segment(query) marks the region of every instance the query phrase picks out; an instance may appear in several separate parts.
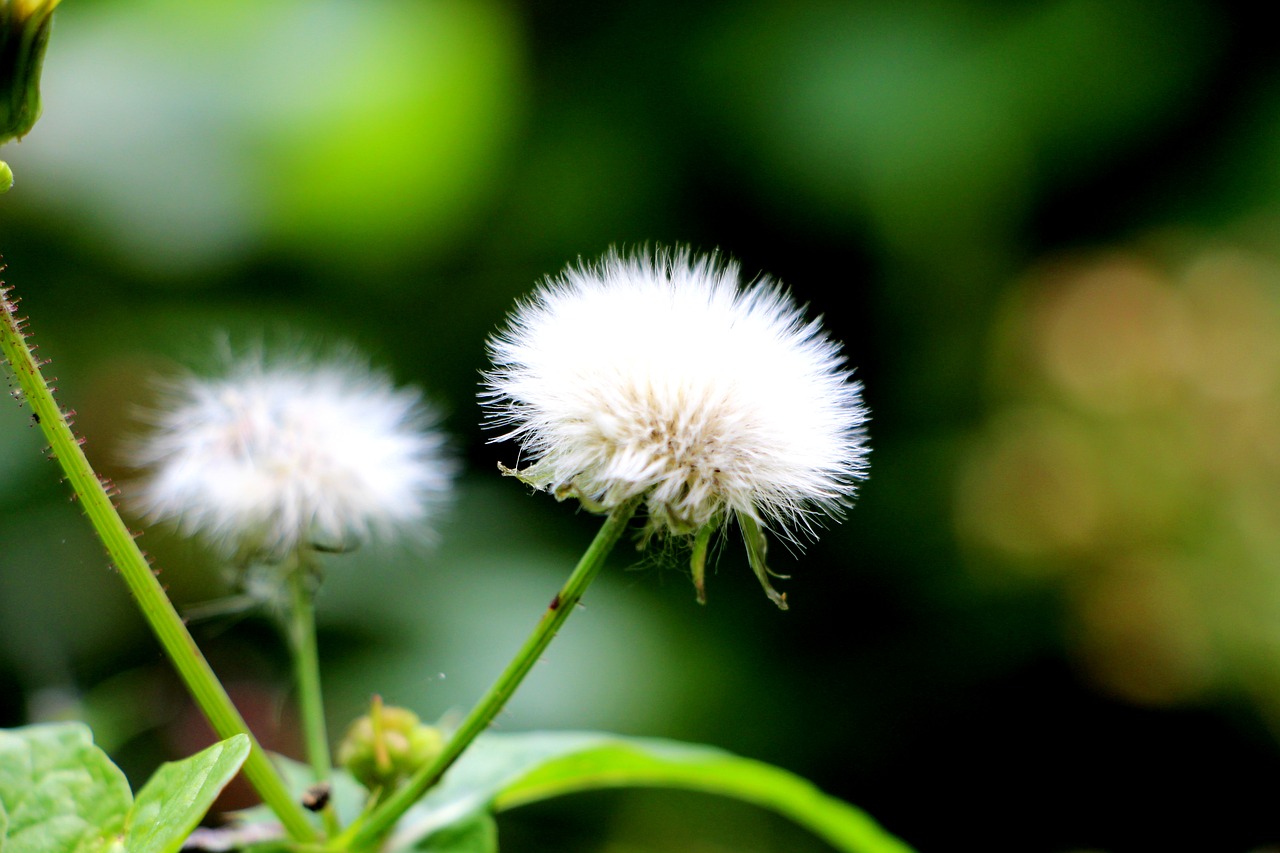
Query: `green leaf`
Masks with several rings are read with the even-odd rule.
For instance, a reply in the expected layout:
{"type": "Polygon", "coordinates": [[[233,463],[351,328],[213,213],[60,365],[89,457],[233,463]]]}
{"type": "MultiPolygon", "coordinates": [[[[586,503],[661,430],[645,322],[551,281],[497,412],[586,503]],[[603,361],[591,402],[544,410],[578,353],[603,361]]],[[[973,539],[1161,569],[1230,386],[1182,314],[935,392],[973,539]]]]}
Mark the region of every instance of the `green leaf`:
{"type": "Polygon", "coordinates": [[[0,808],[8,819],[0,822],[0,845],[6,853],[66,853],[101,849],[110,837],[121,832],[133,799],[126,778],[103,751],[93,744],[90,730],[80,723],[58,723],[0,731],[0,808]]]}
{"type": "MultiPolygon", "coordinates": [[[[657,739],[632,738],[596,733],[535,732],[509,735],[488,734],[478,738],[438,785],[405,815],[382,848],[385,852],[426,851],[433,853],[493,853],[496,849],[496,831],[486,819],[493,813],[567,794],[611,788],[640,787],[685,789],[729,797],[773,811],[788,818],[846,853],[911,853],[911,848],[886,832],[866,813],[821,791],[811,783],[787,771],[711,747],[657,739]]],[[[334,773],[332,801],[343,815],[353,816],[361,810],[366,795],[345,771],[334,773]]],[[[276,758],[299,795],[311,777],[307,766],[276,758]]],[[[260,806],[239,815],[244,825],[274,821],[274,817],[260,806]]]]}
{"type": "Polygon", "coordinates": [[[162,765],[135,800],[125,777],[104,752],[93,744],[91,729],[79,723],[58,723],[0,731],[0,848],[6,853],[94,853],[127,849],[128,853],[171,853],[179,848],[221,790],[238,771],[249,752],[249,739],[240,734],[185,760],[162,765]]]}
{"type": "Polygon", "coordinates": [[[498,838],[496,822],[488,812],[483,812],[464,822],[459,822],[432,833],[429,837],[415,845],[413,850],[428,853],[498,853],[498,838]]]}
{"type": "Polygon", "coordinates": [[[661,741],[621,742],[586,748],[547,762],[501,790],[494,804],[498,811],[564,794],[602,788],[627,787],[662,787],[695,790],[738,799],[782,814],[840,849],[865,853],[909,853],[910,848],[881,829],[867,814],[840,800],[827,795],[806,780],[780,768],[710,748],[661,741]]]}
{"type": "Polygon", "coordinates": [[[401,851],[470,816],[503,810],[575,792],[622,787],[658,787],[694,790],[738,799],[784,815],[841,850],[853,853],[909,853],[910,848],[883,830],[864,812],[824,793],[805,780],[785,770],[709,747],[655,739],[628,738],[592,733],[533,733],[514,735],[487,735],[477,740],[437,787],[406,815],[385,849],[401,851]]]}
{"type": "Polygon", "coordinates": [[[248,755],[250,748],[249,738],[241,734],[216,744],[195,755],[180,761],[163,764],[142,788],[126,821],[125,847],[131,853],[171,853],[180,849],[184,840],[204,816],[218,795],[237,773],[248,755]]]}

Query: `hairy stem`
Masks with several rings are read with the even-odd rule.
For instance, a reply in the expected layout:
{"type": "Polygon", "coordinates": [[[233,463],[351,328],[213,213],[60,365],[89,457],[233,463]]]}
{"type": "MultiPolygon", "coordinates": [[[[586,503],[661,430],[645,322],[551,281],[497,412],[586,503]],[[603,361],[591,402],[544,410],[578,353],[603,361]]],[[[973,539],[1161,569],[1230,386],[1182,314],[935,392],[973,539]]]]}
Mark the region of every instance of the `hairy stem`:
{"type": "Polygon", "coordinates": [[[23,328],[26,321],[16,315],[16,303],[9,289],[0,285],[0,345],[32,413],[32,421],[41,429],[49,443],[52,457],[59,463],[80,504],[150,626],[196,702],[220,738],[245,733],[251,740],[251,750],[243,771],[268,806],[277,814],[290,836],[299,841],[312,841],[317,835],[299,804],[294,802],[281,777],[235,707],[181,619],[117,511],[106,486],[94,472],[29,347],[23,328]]]}
{"type": "Polygon", "coordinates": [[[641,499],[635,498],[617,507],[609,514],[597,535],[561,589],[552,600],[535,628],[503,672],[462,722],[436,760],[424,767],[358,825],[353,825],[336,845],[339,849],[362,850],[373,846],[391,829],[403,814],[435,784],[466,749],[492,722],[542,655],[599,571],[639,505],[641,499]]]}

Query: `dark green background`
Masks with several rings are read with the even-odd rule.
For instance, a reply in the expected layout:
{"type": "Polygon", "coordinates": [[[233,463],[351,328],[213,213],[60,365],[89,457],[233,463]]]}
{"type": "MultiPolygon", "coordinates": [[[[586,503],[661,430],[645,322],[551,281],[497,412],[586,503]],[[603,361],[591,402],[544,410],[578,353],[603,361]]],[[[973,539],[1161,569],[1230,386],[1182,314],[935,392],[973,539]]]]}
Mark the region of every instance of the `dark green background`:
{"type": "MultiPolygon", "coordinates": [[[[736,256],[747,273],[776,275],[844,341],[871,408],[871,476],[853,513],[800,555],[775,548],[792,611],[780,614],[762,595],[736,542],[723,550],[701,609],[681,565],[623,550],[501,720],[503,730],[585,727],[704,741],[788,767],[861,806],[920,850],[1243,850],[1278,841],[1276,724],[1279,657],[1254,654],[1240,673],[1226,659],[1198,690],[1150,695],[1102,678],[1080,650],[1064,573],[1022,571],[957,535],[955,503],[972,441],[1016,392],[993,378],[991,350],[1009,300],[1032,267],[1063,254],[1119,251],[1171,230],[1272,252],[1280,203],[1280,66],[1271,29],[1243,5],[1202,2],[827,2],[585,3],[64,0],[46,58],[43,119],[24,141],[4,147],[18,183],[0,202],[0,251],[94,464],[129,487],[120,454],[154,375],[211,364],[219,339],[291,347],[351,342],[441,407],[466,471],[433,545],[392,545],[330,560],[319,607],[332,726],[338,731],[377,692],[430,718],[462,713],[514,649],[591,535],[597,521],[496,474],[515,449],[487,443],[475,394],[487,336],[540,278],[613,246],[683,244],[736,256]]],[[[0,724],[68,714],[85,719],[136,779],[201,737],[191,711],[18,405],[0,407],[0,724]]],[[[780,821],[692,795],[590,795],[503,818],[504,850],[819,850],[780,821]]],[[[266,618],[251,616],[196,625],[215,666],[278,749],[297,749],[281,644],[266,618]]],[[[216,565],[198,548],[157,529],[142,538],[179,605],[227,594],[216,565]]],[[[1086,564],[1097,555],[1048,554],[1031,561],[1086,564]]]]}

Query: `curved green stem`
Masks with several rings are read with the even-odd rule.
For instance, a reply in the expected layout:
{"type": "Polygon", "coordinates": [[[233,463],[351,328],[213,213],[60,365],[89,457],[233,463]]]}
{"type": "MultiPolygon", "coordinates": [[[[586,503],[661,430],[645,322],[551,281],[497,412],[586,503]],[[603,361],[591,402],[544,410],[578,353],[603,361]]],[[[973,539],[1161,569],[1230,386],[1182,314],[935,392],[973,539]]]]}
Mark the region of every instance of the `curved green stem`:
{"type": "Polygon", "coordinates": [[[250,738],[251,750],[243,770],[266,804],[275,812],[291,837],[300,841],[313,841],[317,835],[299,804],[294,801],[281,778],[216,677],[115,508],[107,488],[92,469],[27,344],[23,328],[25,321],[16,316],[16,303],[6,287],[0,290],[0,346],[33,413],[32,422],[40,427],[50,445],[52,457],[59,463],[79,502],[131,592],[151,628],[210,724],[221,739],[244,733],[250,738]]]}
{"type": "Polygon", "coordinates": [[[535,628],[507,667],[463,721],[435,761],[424,767],[358,825],[354,825],[333,844],[336,849],[362,850],[373,846],[393,827],[403,814],[436,783],[479,734],[486,730],[542,655],[603,565],[640,503],[640,498],[634,498],[617,507],[609,514],[597,535],[559,592],[552,600],[535,628]]]}

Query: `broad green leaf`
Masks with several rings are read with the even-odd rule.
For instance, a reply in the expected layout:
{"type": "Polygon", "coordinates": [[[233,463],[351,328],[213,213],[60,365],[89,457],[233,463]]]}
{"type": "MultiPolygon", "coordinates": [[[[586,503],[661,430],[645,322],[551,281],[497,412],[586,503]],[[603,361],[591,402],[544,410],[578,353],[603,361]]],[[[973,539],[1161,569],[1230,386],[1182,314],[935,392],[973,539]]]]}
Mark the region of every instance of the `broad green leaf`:
{"type": "Polygon", "coordinates": [[[775,811],[830,842],[836,849],[869,853],[908,853],[909,848],[877,825],[868,815],[844,802],[825,794],[810,782],[777,767],[706,747],[651,740],[647,741],[618,741],[575,751],[542,764],[500,791],[494,804],[497,811],[574,792],[615,787],[661,787],[694,790],[729,797],[775,811]]]}
{"type": "Polygon", "coordinates": [[[496,822],[488,812],[483,812],[464,822],[457,823],[439,830],[414,846],[414,850],[423,853],[498,853],[498,836],[496,822]]]}
{"type": "MultiPolygon", "coordinates": [[[[473,846],[487,839],[476,820],[493,813],[571,793],[614,788],[637,787],[686,789],[724,796],[765,808],[788,818],[846,853],[912,853],[909,847],[883,830],[864,812],[822,792],[811,783],[787,771],[711,747],[657,739],[632,738],[596,733],[532,733],[509,735],[487,734],[477,740],[431,792],[406,814],[383,847],[385,851],[431,851],[435,853],[491,853],[497,846],[473,846]]],[[[352,815],[362,808],[364,796],[346,773],[334,773],[333,800],[341,814],[352,815]]],[[[281,762],[292,785],[300,794],[310,778],[310,770],[295,762],[281,762]]],[[[273,822],[274,818],[261,807],[242,814],[244,823],[273,822]]]]}
{"type": "Polygon", "coordinates": [[[246,735],[236,735],[184,760],[163,764],[140,791],[126,822],[125,846],[129,853],[171,853],[180,849],[184,840],[204,816],[218,795],[237,773],[249,753],[250,743],[246,735]]]}
{"type": "Polygon", "coordinates": [[[814,785],[785,770],[709,747],[655,739],[628,738],[592,733],[531,733],[515,735],[487,735],[477,740],[439,786],[407,814],[388,845],[389,850],[403,849],[468,815],[502,810],[575,792],[621,787],[659,787],[695,790],[742,800],[784,815],[841,850],[853,853],[909,853],[910,848],[883,830],[865,813],[818,790],[814,785]]]}
{"type": "Polygon", "coordinates": [[[126,778],[103,751],[93,744],[90,730],[80,723],[58,723],[0,731],[0,806],[8,817],[0,843],[5,853],[68,853],[100,849],[108,838],[121,832],[133,799],[126,778]]]}

